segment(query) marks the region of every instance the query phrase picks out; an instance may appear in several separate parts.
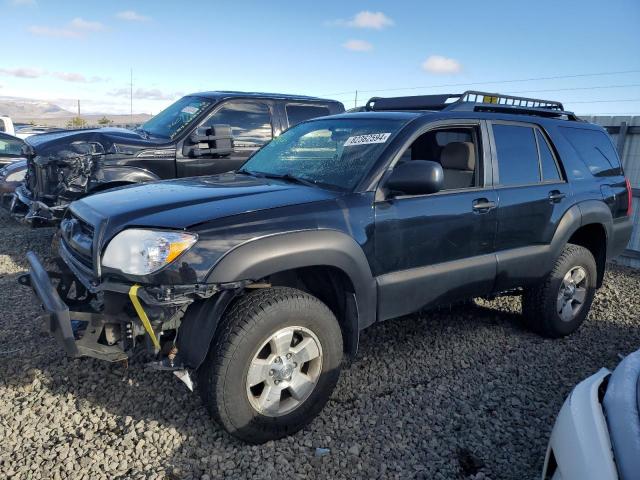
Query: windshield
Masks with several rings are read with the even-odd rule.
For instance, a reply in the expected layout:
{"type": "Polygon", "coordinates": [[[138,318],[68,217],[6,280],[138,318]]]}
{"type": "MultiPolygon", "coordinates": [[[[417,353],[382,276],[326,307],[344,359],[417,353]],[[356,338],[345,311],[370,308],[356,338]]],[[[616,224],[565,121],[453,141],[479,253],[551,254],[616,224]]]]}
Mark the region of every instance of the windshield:
{"type": "Polygon", "coordinates": [[[308,122],[295,126],[270,142],[245,163],[241,172],[257,175],[283,176],[307,181],[322,186],[326,186],[344,190],[351,190],[372,166],[388,143],[402,126],[405,121],[366,118],[356,119],[327,119],[308,122]]]}
{"type": "Polygon", "coordinates": [[[197,117],[213,103],[209,99],[188,96],[180,99],[162,111],[142,125],[141,130],[153,136],[168,139],[172,139],[182,131],[197,117]]]}

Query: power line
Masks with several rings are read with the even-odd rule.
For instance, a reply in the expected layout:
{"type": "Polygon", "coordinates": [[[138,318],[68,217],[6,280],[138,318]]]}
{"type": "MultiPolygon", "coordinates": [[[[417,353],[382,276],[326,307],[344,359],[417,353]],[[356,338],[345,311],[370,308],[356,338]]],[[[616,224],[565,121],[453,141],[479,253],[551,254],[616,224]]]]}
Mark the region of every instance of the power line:
{"type": "MultiPolygon", "coordinates": [[[[477,85],[500,84],[533,81],[549,80],[573,78],[577,78],[614,75],[636,73],[640,73],[640,70],[628,70],[626,71],[604,72],[575,74],[543,77],[536,77],[521,79],[514,79],[478,82],[464,83],[456,83],[433,85],[376,89],[366,90],[358,89],[359,93],[367,92],[365,93],[392,91],[409,90],[432,88],[438,88],[460,86],[472,86],[477,85]]],[[[335,96],[340,95],[353,94],[355,90],[322,94],[321,96],[335,96]]]]}
{"type": "Polygon", "coordinates": [[[602,86],[580,87],[573,87],[553,89],[526,90],[516,91],[508,91],[503,93],[535,93],[548,92],[571,91],[585,90],[604,89],[617,88],[636,87],[640,87],[640,84],[625,84],[623,85],[606,85],[602,86]]]}
{"type": "Polygon", "coordinates": [[[599,100],[577,101],[572,101],[566,102],[567,104],[590,103],[609,103],[630,102],[640,102],[640,99],[620,99],[618,100],[599,100]]]}

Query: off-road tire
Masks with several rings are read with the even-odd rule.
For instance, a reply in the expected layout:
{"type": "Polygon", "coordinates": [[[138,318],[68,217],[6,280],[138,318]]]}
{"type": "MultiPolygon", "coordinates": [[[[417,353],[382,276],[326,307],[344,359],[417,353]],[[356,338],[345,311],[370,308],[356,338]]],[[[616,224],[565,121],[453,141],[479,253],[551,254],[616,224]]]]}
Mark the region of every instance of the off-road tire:
{"type": "Polygon", "coordinates": [[[273,287],[248,293],[235,302],[222,320],[206,359],[198,371],[198,386],[201,397],[210,415],[230,434],[249,443],[262,443],[292,434],[304,427],[321,411],[334,389],[339,377],[343,351],[343,341],[340,326],[330,309],[318,299],[302,291],[284,287],[273,287]],[[257,348],[276,332],[287,326],[303,327],[313,332],[321,344],[322,354],[322,367],[315,387],[307,399],[291,412],[277,417],[262,415],[252,406],[247,394],[247,372],[257,348]]]}
{"type": "Polygon", "coordinates": [[[543,336],[551,338],[558,338],[566,336],[576,331],[587,317],[596,291],[597,273],[596,261],[590,251],[583,247],[572,244],[567,244],[556,261],[550,273],[538,285],[526,289],[522,297],[522,310],[526,324],[531,330],[543,336]],[[563,278],[572,268],[580,266],[587,272],[586,286],[586,297],[580,309],[571,321],[563,321],[557,310],[558,295],[563,278]]]}

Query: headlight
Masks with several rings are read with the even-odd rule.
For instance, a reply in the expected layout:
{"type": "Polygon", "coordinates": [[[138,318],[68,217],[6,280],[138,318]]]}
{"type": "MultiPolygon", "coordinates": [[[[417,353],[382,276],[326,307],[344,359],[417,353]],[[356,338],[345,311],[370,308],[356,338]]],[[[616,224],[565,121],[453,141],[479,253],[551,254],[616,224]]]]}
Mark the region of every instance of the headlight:
{"type": "Polygon", "coordinates": [[[179,232],[158,231],[139,229],[127,229],[115,236],[108,245],[103,256],[102,266],[118,269],[124,273],[135,275],[145,275],[156,271],[170,263],[187,250],[198,240],[195,234],[179,232]]]}

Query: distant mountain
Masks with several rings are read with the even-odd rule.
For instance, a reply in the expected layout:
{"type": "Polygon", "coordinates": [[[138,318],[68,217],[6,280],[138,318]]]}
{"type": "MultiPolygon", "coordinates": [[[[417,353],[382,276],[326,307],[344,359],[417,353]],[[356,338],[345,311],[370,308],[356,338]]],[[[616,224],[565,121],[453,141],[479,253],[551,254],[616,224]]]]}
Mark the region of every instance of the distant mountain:
{"type": "MultiPolygon", "coordinates": [[[[11,117],[14,122],[23,122],[28,123],[33,122],[39,125],[44,125],[58,127],[66,127],[70,120],[77,115],[76,113],[65,109],[53,103],[41,100],[16,97],[0,96],[0,115],[7,115],[11,117]]],[[[111,121],[113,125],[140,124],[151,118],[151,115],[145,114],[135,114],[133,115],[121,114],[84,113],[80,116],[87,122],[86,126],[99,126],[98,121],[104,117],[111,121]]]]}
{"type": "Polygon", "coordinates": [[[16,97],[0,96],[0,114],[7,115],[19,121],[28,121],[32,119],[41,119],[73,116],[73,112],[64,109],[57,105],[47,101],[16,97]]]}

